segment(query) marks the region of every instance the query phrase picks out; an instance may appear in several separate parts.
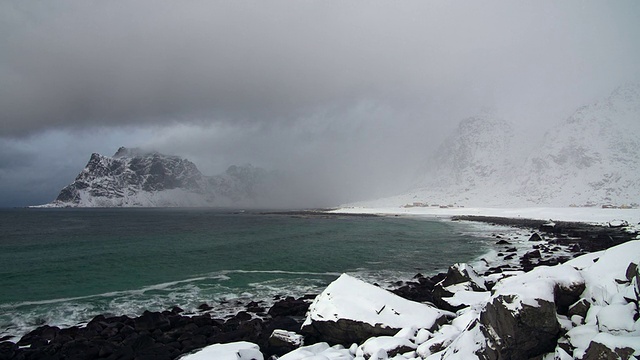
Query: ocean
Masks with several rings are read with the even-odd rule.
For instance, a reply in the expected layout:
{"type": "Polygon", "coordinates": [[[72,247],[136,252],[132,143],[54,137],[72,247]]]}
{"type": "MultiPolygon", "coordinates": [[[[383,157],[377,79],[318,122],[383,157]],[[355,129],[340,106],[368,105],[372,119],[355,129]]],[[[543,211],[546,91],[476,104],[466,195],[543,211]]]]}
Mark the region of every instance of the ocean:
{"type": "Polygon", "coordinates": [[[97,314],[140,315],[144,310],[159,311],[178,306],[190,312],[205,302],[214,308],[212,312],[221,317],[235,313],[249,301],[262,300],[268,305],[278,296],[299,296],[318,293],[343,272],[385,287],[398,280],[408,280],[418,272],[428,275],[443,271],[454,262],[474,262],[496,241],[475,224],[415,217],[313,216],[294,213],[277,214],[264,212],[203,209],[130,209],[0,209],[0,336],[20,336],[40,325],[71,326],[86,322],[97,314]]]}

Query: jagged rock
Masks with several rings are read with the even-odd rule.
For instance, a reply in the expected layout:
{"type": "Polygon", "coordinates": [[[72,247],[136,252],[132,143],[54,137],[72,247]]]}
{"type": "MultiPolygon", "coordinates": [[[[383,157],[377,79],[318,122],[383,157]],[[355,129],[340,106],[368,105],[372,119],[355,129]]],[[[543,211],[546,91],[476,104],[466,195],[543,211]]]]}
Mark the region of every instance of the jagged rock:
{"type": "Polygon", "coordinates": [[[567,315],[571,306],[576,304],[579,300],[581,295],[585,289],[585,283],[576,283],[568,285],[556,284],[554,291],[554,300],[558,314],[567,315]]]}
{"type": "Polygon", "coordinates": [[[541,258],[541,254],[539,250],[534,250],[529,252],[528,252],[523,255],[523,258],[529,259],[536,258],[541,258]]]}
{"type": "Polygon", "coordinates": [[[463,291],[483,292],[487,290],[485,280],[476,273],[471,266],[463,263],[458,263],[449,267],[446,277],[434,287],[433,294],[433,301],[435,305],[444,310],[455,312],[469,305],[462,303],[454,305],[446,299],[453,297],[455,293],[463,291]]]}
{"type": "Polygon", "coordinates": [[[613,349],[605,345],[598,342],[592,341],[589,345],[582,360],[631,360],[635,350],[629,347],[616,348],[614,347],[613,349]]]}
{"type": "Polygon", "coordinates": [[[414,281],[407,282],[402,286],[392,290],[393,293],[406,299],[413,301],[424,303],[432,303],[434,302],[432,293],[436,284],[441,281],[446,277],[446,273],[441,273],[427,278],[420,274],[414,275],[414,281]]]}
{"type": "Polygon", "coordinates": [[[638,268],[638,264],[632,263],[630,263],[625,273],[625,278],[626,278],[628,282],[632,282],[634,278],[638,277],[640,273],[640,269],[638,268]]]}
{"type": "Polygon", "coordinates": [[[571,317],[575,315],[577,315],[583,318],[585,318],[589,309],[591,305],[586,299],[580,299],[580,300],[570,306],[568,310],[568,316],[571,317]]]}
{"type": "Polygon", "coordinates": [[[446,277],[437,285],[444,287],[456,284],[465,283],[469,283],[470,288],[475,291],[486,291],[486,285],[484,279],[479,276],[473,269],[470,265],[462,263],[457,263],[449,267],[446,277]]]}
{"type": "Polygon", "coordinates": [[[537,233],[534,233],[530,236],[529,241],[542,241],[542,240],[541,236],[537,233]]]}
{"type": "Polygon", "coordinates": [[[230,166],[224,174],[215,176],[204,176],[191,161],[175,156],[164,155],[156,152],[145,152],[139,149],[129,149],[121,147],[113,157],[104,156],[96,153],[92,154],[86,166],[71,184],[62,189],[55,201],[46,206],[59,207],[96,207],[165,206],[194,206],[231,205],[239,201],[255,199],[266,192],[266,183],[271,175],[264,170],[250,165],[238,166],[230,166]]]}
{"type": "Polygon", "coordinates": [[[271,317],[294,316],[304,316],[309,308],[311,298],[312,300],[316,296],[306,296],[301,298],[296,299],[292,297],[288,297],[284,299],[278,301],[274,303],[270,309],[269,308],[268,313],[271,317]]]}
{"type": "Polygon", "coordinates": [[[498,295],[484,309],[480,315],[480,324],[490,330],[486,335],[496,344],[496,348],[487,351],[488,359],[529,359],[554,350],[560,329],[556,316],[555,303],[543,300],[538,300],[538,306],[522,305],[514,311],[514,295],[498,295]]]}

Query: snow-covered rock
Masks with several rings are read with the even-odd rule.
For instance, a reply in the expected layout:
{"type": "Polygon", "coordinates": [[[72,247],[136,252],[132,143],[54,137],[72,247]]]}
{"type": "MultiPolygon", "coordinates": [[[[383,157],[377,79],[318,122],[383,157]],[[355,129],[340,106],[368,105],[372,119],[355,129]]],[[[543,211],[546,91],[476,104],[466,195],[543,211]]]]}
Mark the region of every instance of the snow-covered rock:
{"type": "Polygon", "coordinates": [[[326,288],[312,303],[302,327],[302,332],[318,339],[332,343],[350,344],[354,342],[360,343],[371,337],[396,334],[399,330],[409,327],[423,328],[432,330],[445,321],[447,316],[455,315],[425,304],[416,303],[402,298],[388,291],[364,282],[344,273],[326,288]]]}
{"type": "Polygon", "coordinates": [[[249,165],[229,167],[225,174],[214,176],[204,176],[191,161],[175,156],[169,156],[153,152],[147,152],[137,149],[129,149],[121,147],[112,158],[94,153],[85,167],[71,184],[62,189],[55,201],[47,205],[53,207],[178,207],[201,206],[226,206],[245,200],[252,200],[264,192],[263,186],[267,176],[266,171],[249,165]]]}
{"type": "MultiPolygon", "coordinates": [[[[539,267],[529,272],[502,279],[494,287],[493,294],[486,304],[473,306],[464,313],[473,320],[464,320],[461,315],[453,321],[468,325],[451,339],[452,330],[448,338],[438,333],[418,347],[418,354],[428,359],[476,359],[530,358],[543,355],[545,359],[580,359],[627,358],[640,355],[640,323],[635,288],[635,276],[638,268],[634,266],[640,256],[640,241],[635,240],[619,245],[598,253],[584,255],[565,264],[551,267],[539,267]],[[571,321],[566,315],[557,314],[557,309],[566,307],[574,314],[571,321]],[[566,306],[563,301],[573,301],[572,306],[566,306]]],[[[443,325],[440,330],[447,329],[448,325],[443,325]]]]}
{"type": "Polygon", "coordinates": [[[380,337],[370,338],[362,344],[356,353],[356,356],[362,356],[366,358],[370,358],[377,354],[384,353],[388,357],[392,357],[398,354],[406,353],[414,350],[417,346],[407,338],[395,336],[382,336],[380,337]]]}
{"type": "Polygon", "coordinates": [[[352,360],[354,357],[350,350],[338,345],[331,347],[325,341],[311,345],[302,347],[280,357],[279,360],[352,360]]]}
{"type": "Polygon", "coordinates": [[[247,342],[233,342],[235,343],[221,344],[216,344],[208,346],[194,353],[183,356],[178,359],[182,360],[263,360],[264,358],[259,349],[259,346],[255,344],[247,342]]]}
{"type": "Polygon", "coordinates": [[[275,329],[272,333],[268,340],[269,346],[273,349],[282,349],[286,352],[300,347],[304,344],[304,337],[301,335],[294,332],[279,329],[275,329]]]}
{"type": "Polygon", "coordinates": [[[449,267],[446,277],[435,286],[433,293],[434,303],[440,308],[451,311],[456,311],[473,304],[487,300],[490,294],[487,290],[486,281],[476,273],[472,266],[464,263],[457,263],[449,267]]]}

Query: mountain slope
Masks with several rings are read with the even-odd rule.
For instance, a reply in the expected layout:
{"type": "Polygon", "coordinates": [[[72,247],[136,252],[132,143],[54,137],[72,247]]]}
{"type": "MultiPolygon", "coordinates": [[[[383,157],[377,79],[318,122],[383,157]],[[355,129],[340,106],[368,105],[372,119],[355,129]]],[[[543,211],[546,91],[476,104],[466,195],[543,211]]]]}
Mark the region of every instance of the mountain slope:
{"type": "Polygon", "coordinates": [[[209,177],[202,174],[191,161],[175,156],[169,156],[153,152],[144,152],[138,149],[129,149],[121,147],[112,158],[94,153],[85,167],[71,184],[63,188],[54,202],[49,206],[64,207],[157,207],[176,206],[180,207],[199,206],[229,206],[240,203],[247,204],[260,195],[260,187],[267,176],[266,171],[250,166],[231,166],[225,174],[209,177]]]}
{"type": "Polygon", "coordinates": [[[577,109],[570,117],[548,130],[543,139],[529,150],[523,146],[530,146],[527,134],[515,132],[510,123],[487,114],[463,120],[451,136],[446,139],[420,172],[419,178],[412,190],[396,197],[355,204],[367,206],[396,206],[404,204],[428,205],[501,206],[554,206],[637,205],[640,201],[640,84],[628,84],[617,89],[608,97],[594,104],[577,109]]]}
{"type": "Polygon", "coordinates": [[[530,172],[520,178],[519,191],[518,195],[533,203],[592,205],[605,204],[626,204],[640,202],[640,87],[635,83],[618,88],[605,100],[580,108],[566,120],[548,132],[538,152],[527,160],[525,167],[530,172]]]}

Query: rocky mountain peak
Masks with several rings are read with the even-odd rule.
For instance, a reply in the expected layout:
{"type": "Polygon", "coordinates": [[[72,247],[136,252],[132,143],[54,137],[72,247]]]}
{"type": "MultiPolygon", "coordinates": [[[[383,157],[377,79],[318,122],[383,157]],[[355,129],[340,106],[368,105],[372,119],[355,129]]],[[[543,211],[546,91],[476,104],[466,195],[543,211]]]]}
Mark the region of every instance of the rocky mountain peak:
{"type": "Polygon", "coordinates": [[[260,195],[260,186],[268,175],[265,170],[249,166],[231,166],[225,174],[209,177],[203,175],[192,161],[175,156],[164,155],[157,152],[146,152],[136,148],[131,149],[122,147],[111,157],[93,153],[85,167],[76,178],[74,182],[61,190],[52,206],[95,207],[126,206],[209,206],[213,205],[228,206],[232,203],[254,198],[260,195]]]}

